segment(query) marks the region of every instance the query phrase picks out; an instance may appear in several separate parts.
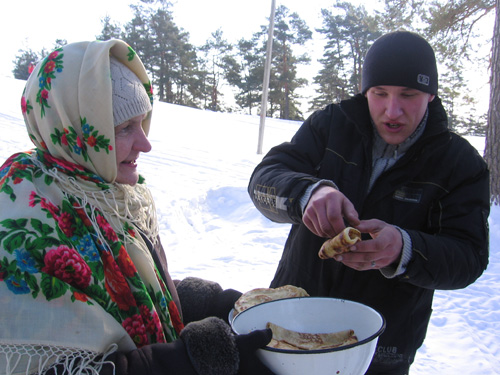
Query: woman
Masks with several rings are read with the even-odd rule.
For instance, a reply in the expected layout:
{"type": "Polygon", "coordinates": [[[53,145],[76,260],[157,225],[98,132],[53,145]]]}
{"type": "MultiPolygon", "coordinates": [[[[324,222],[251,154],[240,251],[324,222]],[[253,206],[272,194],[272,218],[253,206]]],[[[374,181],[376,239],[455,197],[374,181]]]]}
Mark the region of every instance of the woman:
{"type": "Polygon", "coordinates": [[[218,317],[226,317],[239,293],[233,290],[222,291],[218,284],[192,278],[179,282],[179,295],[170,277],[159,239],[153,199],[137,169],[137,160],[141,152],[148,152],[152,149],[147,137],[151,121],[152,99],[151,85],[142,63],[131,47],[118,39],[105,42],[85,42],[70,44],[53,52],[38,65],[29,78],[22,96],[22,109],[29,135],[36,148],[10,157],[0,169],[0,299],[2,303],[0,339],[0,374],[64,373],[137,374],[202,374],[271,373],[255,358],[255,351],[270,341],[270,331],[262,331],[235,337],[226,323],[218,317]],[[179,300],[186,300],[183,322],[179,300]]]}

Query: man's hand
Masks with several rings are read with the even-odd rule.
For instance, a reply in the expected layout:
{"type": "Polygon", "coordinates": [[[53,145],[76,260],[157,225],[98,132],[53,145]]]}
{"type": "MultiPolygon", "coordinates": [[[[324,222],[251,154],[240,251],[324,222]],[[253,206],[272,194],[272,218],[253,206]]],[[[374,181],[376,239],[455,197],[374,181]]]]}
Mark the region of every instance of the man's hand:
{"type": "Polygon", "coordinates": [[[350,247],[350,251],[334,258],[352,269],[360,270],[379,269],[398,262],[400,258],[403,244],[402,236],[399,230],[394,226],[376,219],[362,221],[355,227],[363,233],[369,233],[373,239],[359,242],[350,247]]]}
{"type": "Polygon", "coordinates": [[[303,215],[303,222],[309,230],[318,236],[326,238],[332,238],[339,233],[345,228],[344,218],[350,225],[355,226],[360,223],[357,212],[352,204],[342,192],[330,186],[324,185],[314,190],[307,205],[303,215]]]}

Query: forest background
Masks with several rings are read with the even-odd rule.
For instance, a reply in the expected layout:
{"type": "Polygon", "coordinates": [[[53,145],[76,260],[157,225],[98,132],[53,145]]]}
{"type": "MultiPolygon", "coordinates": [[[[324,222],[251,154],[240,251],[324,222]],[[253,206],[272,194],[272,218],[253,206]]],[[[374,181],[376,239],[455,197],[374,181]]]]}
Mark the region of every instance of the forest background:
{"type": "MultiPolygon", "coordinates": [[[[349,97],[360,91],[362,59],[373,41],[386,32],[401,29],[415,31],[427,38],[436,51],[440,75],[439,94],[447,110],[451,129],[460,134],[484,135],[486,139],[485,156],[492,171],[492,202],[498,203],[499,177],[499,165],[497,147],[500,133],[492,106],[492,95],[496,83],[482,91],[484,95],[476,95],[471,87],[478,83],[470,73],[482,73],[482,77],[495,75],[496,65],[491,61],[495,54],[495,43],[498,39],[496,20],[499,0],[381,0],[369,3],[369,9],[362,3],[336,0],[328,7],[320,10],[321,26],[312,30],[297,11],[287,8],[285,0],[277,7],[275,15],[267,116],[300,121],[313,110],[349,97]],[[319,35],[324,44],[321,56],[311,56],[310,45],[314,35],[319,35]],[[309,79],[303,76],[304,67],[314,65],[316,69],[309,79]]],[[[189,31],[177,25],[172,2],[164,0],[143,0],[131,5],[132,18],[123,24],[116,22],[111,14],[101,19],[102,31],[96,38],[102,40],[113,38],[124,39],[138,52],[152,78],[156,95],[160,101],[208,110],[226,112],[259,113],[262,99],[263,80],[269,24],[258,25],[251,36],[242,38],[234,43],[229,42],[222,27],[214,30],[203,45],[191,44],[189,31]]],[[[14,61],[13,74],[17,79],[26,79],[31,65],[53,50],[67,43],[65,39],[56,39],[53,45],[36,52],[30,48],[20,50],[14,61]]],[[[221,17],[228,17],[221,9],[221,17]]],[[[243,13],[235,17],[246,17],[243,13]]]]}

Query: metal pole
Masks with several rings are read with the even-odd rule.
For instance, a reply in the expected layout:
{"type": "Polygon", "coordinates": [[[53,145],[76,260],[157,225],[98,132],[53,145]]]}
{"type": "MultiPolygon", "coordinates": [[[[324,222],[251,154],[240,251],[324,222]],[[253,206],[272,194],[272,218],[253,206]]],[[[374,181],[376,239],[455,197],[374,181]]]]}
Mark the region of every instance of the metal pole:
{"type": "Polygon", "coordinates": [[[261,108],[260,118],[259,135],[257,153],[262,155],[262,146],[264,133],[264,129],[267,110],[267,102],[268,96],[270,75],[270,71],[272,55],[273,31],[274,31],[275,5],[276,1],[272,0],[271,14],[270,19],[270,23],[268,32],[268,36],[266,57],[264,74],[262,99],[261,108]]]}

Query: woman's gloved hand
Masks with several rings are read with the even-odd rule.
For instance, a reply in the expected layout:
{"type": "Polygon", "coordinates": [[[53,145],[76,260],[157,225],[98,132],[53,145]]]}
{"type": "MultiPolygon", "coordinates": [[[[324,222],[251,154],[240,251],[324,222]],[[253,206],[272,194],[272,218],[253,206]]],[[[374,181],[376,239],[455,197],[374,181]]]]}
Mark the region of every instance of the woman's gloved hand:
{"type": "Polygon", "coordinates": [[[256,354],[257,349],[265,347],[272,339],[272,332],[269,328],[263,330],[259,330],[253,331],[249,334],[237,335],[235,337],[236,346],[239,352],[240,359],[239,364],[238,374],[243,375],[274,375],[259,359],[256,354]]]}
{"type": "Polygon", "coordinates": [[[214,317],[209,317],[200,321],[189,323],[181,332],[180,337],[184,343],[192,365],[196,373],[206,375],[232,375],[236,374],[249,375],[269,375],[273,374],[260,362],[256,355],[257,349],[264,347],[271,339],[273,333],[269,330],[262,330],[240,335],[235,335],[228,324],[221,319],[214,317]]]}
{"type": "MultiPolygon", "coordinates": [[[[211,317],[205,320],[187,325],[181,334],[181,339],[167,344],[163,343],[149,345],[127,352],[115,352],[106,357],[103,369],[98,373],[104,375],[135,375],[152,374],[213,375],[270,375],[274,374],[262,364],[255,354],[257,349],[265,346],[270,340],[273,333],[269,330],[259,330],[247,334],[235,336],[228,325],[219,319],[211,317]]],[[[65,366],[61,365],[47,372],[51,375],[62,374],[65,366]]]]}
{"type": "Polygon", "coordinates": [[[234,306],[235,301],[240,297],[242,293],[233,289],[229,289],[223,290],[221,286],[215,282],[194,277],[188,277],[180,281],[174,281],[180,301],[183,314],[183,320],[184,324],[201,320],[207,317],[212,316],[219,317],[228,323],[228,317],[229,313],[234,306]]]}

